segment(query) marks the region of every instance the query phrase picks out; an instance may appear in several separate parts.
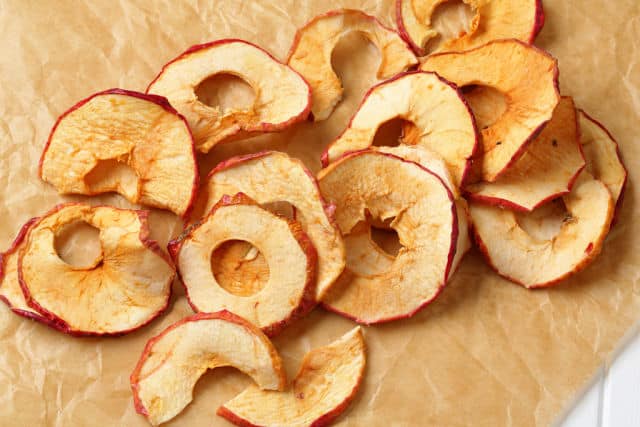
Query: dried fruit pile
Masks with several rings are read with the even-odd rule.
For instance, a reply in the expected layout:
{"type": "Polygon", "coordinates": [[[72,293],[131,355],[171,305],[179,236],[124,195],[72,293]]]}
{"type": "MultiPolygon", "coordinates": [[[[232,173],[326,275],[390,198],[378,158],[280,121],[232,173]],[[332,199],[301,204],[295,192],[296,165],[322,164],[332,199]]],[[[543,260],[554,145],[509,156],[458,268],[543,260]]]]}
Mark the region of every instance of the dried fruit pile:
{"type": "Polygon", "coordinates": [[[468,31],[433,48],[439,34],[431,22],[440,0],[397,0],[397,32],[358,10],[338,10],[314,18],[298,31],[285,64],[258,46],[242,40],[226,39],[192,47],[164,66],[145,94],[116,88],[92,95],[65,112],[53,127],[40,160],[39,176],[63,194],[119,193],[131,202],[171,211],[186,220],[185,231],[168,245],[168,254],[149,238],[147,212],[78,203],[62,204],[23,225],[11,247],[0,258],[0,297],[16,313],[75,336],[121,335],[147,325],[169,306],[172,282],[178,273],[195,315],[182,319],[149,341],[130,379],[137,411],[155,425],[171,420],[189,404],[196,381],[209,369],[230,365],[249,375],[256,383],[219,408],[218,414],[241,426],[317,426],[329,423],[344,411],[356,394],[364,376],[365,346],[359,326],[328,345],[308,352],[294,381],[288,384],[278,353],[269,338],[319,305],[365,326],[410,317],[439,296],[471,246],[470,229],[477,247],[497,274],[528,288],[548,287],[586,267],[600,253],[622,199],[627,176],[616,142],[606,129],[559,93],[557,60],[531,44],[545,22],[540,0],[463,0],[475,13],[468,31]],[[378,83],[370,89],[345,129],[322,154],[322,170],[315,176],[298,160],[278,151],[267,151],[223,160],[200,184],[196,151],[207,153],[219,144],[288,128],[303,120],[325,121],[340,101],[344,89],[331,64],[331,53],[345,34],[361,32],[381,51],[378,83]],[[239,76],[253,88],[257,96],[249,107],[225,109],[204,104],[195,92],[203,81],[219,73],[239,76]],[[86,266],[69,265],[56,251],[56,236],[75,222],[85,222],[99,230],[100,254],[86,266]],[[373,145],[381,125],[398,118],[403,120],[403,136],[385,146],[373,145]],[[395,256],[383,250],[372,235],[395,230],[401,246],[395,256]]]}

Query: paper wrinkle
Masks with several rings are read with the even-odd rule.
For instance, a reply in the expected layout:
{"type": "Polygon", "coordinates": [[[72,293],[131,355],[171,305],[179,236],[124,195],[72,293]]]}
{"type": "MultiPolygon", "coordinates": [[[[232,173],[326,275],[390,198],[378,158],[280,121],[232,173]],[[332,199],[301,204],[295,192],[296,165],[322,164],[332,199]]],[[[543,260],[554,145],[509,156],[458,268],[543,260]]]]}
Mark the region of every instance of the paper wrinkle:
{"type": "MultiPolygon", "coordinates": [[[[537,44],[559,58],[562,93],[575,97],[576,104],[605,125],[618,140],[631,177],[619,220],[596,263],[554,290],[527,291],[494,275],[474,249],[469,253],[443,294],[431,305],[411,319],[365,329],[369,364],[362,390],[337,426],[408,426],[415,425],[478,426],[546,426],[557,420],[640,317],[640,231],[634,218],[639,217],[636,170],[640,167],[640,137],[636,129],[640,112],[640,4],[635,0],[619,0],[613,8],[608,0],[548,0],[544,3],[547,20],[537,44]]],[[[76,200],[134,207],[118,195],[62,197],[38,178],[37,171],[41,150],[57,117],[76,102],[97,91],[116,86],[143,91],[164,64],[192,45],[222,38],[243,38],[260,45],[284,61],[296,30],[317,14],[344,7],[358,8],[377,16],[386,26],[394,26],[394,0],[290,0],[170,1],[120,0],[116,2],[83,2],[64,0],[45,8],[33,0],[6,0],[0,3],[0,166],[1,203],[0,248],[8,247],[22,223],[64,201],[76,200]]],[[[0,303],[0,406],[0,425],[59,426],[93,426],[98,419],[102,425],[143,427],[149,424],[134,410],[128,378],[147,340],[175,321],[192,313],[177,282],[170,311],[144,329],[120,338],[73,338],[13,314],[0,303]]],[[[341,132],[375,78],[380,59],[376,49],[356,36],[340,47],[333,60],[345,89],[344,98],[329,119],[319,123],[303,122],[283,132],[220,146],[199,158],[202,178],[221,159],[265,149],[283,150],[303,160],[312,171],[319,171],[321,151],[341,132]]],[[[304,354],[313,348],[325,345],[353,327],[353,323],[319,308],[274,339],[290,379],[294,377],[304,354]]],[[[224,370],[206,375],[197,385],[193,403],[169,425],[229,426],[214,414],[218,406],[242,390],[251,380],[236,371],[224,370]]],[[[163,246],[181,231],[182,223],[172,213],[153,211],[150,221],[152,235],[163,246]]]]}

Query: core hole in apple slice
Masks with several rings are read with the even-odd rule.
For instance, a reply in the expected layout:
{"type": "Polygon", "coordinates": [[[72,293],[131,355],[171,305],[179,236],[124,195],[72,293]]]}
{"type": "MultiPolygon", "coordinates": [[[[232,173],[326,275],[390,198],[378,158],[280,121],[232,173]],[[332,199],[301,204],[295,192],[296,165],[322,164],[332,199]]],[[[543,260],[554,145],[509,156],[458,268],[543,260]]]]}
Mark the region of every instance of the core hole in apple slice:
{"type": "Polygon", "coordinates": [[[371,238],[376,245],[388,255],[395,258],[398,254],[402,246],[399,241],[398,235],[396,231],[392,229],[387,229],[371,226],[371,238]]]}
{"type": "Polygon", "coordinates": [[[560,233],[563,223],[567,222],[572,220],[572,215],[567,209],[562,199],[558,198],[530,212],[515,212],[516,223],[529,235],[535,239],[541,241],[549,241],[555,238],[560,233]]]}
{"type": "Polygon", "coordinates": [[[445,0],[436,7],[431,18],[431,23],[433,28],[438,34],[430,39],[425,46],[425,52],[433,52],[439,50],[446,41],[460,37],[460,35],[468,33],[471,27],[471,22],[475,14],[471,7],[460,0],[445,0]]]}
{"type": "Polygon", "coordinates": [[[261,291],[268,282],[270,274],[269,266],[264,256],[260,250],[249,242],[244,240],[229,240],[221,244],[212,252],[211,259],[211,266],[212,272],[217,283],[226,291],[233,295],[240,296],[251,296],[261,291]]]}
{"type": "Polygon", "coordinates": [[[85,177],[85,182],[91,193],[100,193],[107,192],[116,187],[118,193],[123,195],[130,200],[135,200],[136,195],[140,190],[140,179],[137,173],[126,163],[130,161],[129,156],[125,159],[108,159],[98,160],[93,168],[85,177]]]}
{"type": "Polygon", "coordinates": [[[256,98],[256,94],[254,88],[245,80],[239,76],[226,73],[217,73],[205,79],[196,86],[195,93],[199,101],[210,107],[219,108],[225,113],[234,110],[249,110],[254,105],[256,98]]]}
{"type": "Polygon", "coordinates": [[[464,97],[472,111],[475,117],[478,129],[483,130],[495,124],[503,115],[507,111],[508,99],[503,93],[493,87],[481,85],[469,85],[461,88],[464,97]]]}
{"type": "Polygon", "coordinates": [[[62,227],[55,235],[54,246],[59,258],[67,264],[77,269],[90,270],[102,262],[103,254],[99,239],[100,230],[84,221],[76,221],[62,227]]]}
{"type": "Polygon", "coordinates": [[[397,117],[383,123],[379,126],[373,139],[372,146],[383,147],[395,147],[400,145],[406,139],[405,135],[411,133],[411,129],[415,129],[416,127],[413,123],[400,117],[397,117]]]}

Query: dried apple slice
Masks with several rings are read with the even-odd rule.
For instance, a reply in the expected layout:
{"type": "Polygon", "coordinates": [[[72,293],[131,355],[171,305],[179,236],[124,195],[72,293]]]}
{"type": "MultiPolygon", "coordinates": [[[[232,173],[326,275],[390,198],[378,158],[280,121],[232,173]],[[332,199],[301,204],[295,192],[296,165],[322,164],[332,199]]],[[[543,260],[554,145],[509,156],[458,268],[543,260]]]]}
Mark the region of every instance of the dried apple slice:
{"type": "Polygon", "coordinates": [[[362,33],[381,51],[381,63],[376,76],[380,80],[386,79],[418,63],[410,48],[395,31],[384,26],[374,17],[358,10],[342,9],[317,16],[297,31],[288,58],[288,64],[302,75],[309,83],[312,89],[312,112],[314,120],[319,121],[327,119],[342,98],[343,89],[339,78],[332,68],[331,57],[334,48],[343,37],[352,32],[362,33]]]}
{"type": "Polygon", "coordinates": [[[328,147],[322,159],[325,166],[347,152],[365,149],[372,145],[377,131],[381,125],[395,118],[401,118],[413,124],[414,130],[406,140],[406,144],[423,146],[436,153],[446,162],[454,178],[454,182],[458,186],[463,182],[471,165],[471,158],[475,154],[479,138],[473,115],[458,89],[434,73],[418,72],[409,72],[397,76],[370,89],[345,131],[328,147]]]}
{"type": "Polygon", "coordinates": [[[147,88],[147,92],[165,96],[174,107],[186,117],[193,132],[197,149],[202,152],[208,152],[217,144],[247,138],[256,134],[280,131],[306,118],[310,112],[311,96],[309,85],[299,74],[258,46],[242,40],[234,39],[225,39],[193,46],[182,54],[165,65],[160,73],[147,88]],[[229,74],[240,77],[252,87],[256,96],[252,105],[242,109],[223,109],[206,105],[197,98],[196,89],[204,80],[218,74],[229,74]]]}
{"type": "MultiPolygon", "coordinates": [[[[443,42],[435,51],[462,51],[477,47],[490,41],[500,39],[514,38],[532,44],[544,25],[545,17],[541,0],[461,0],[471,8],[474,15],[471,21],[469,31],[461,34],[457,37],[443,42]]],[[[422,56],[427,54],[426,47],[431,40],[439,36],[438,31],[433,27],[432,19],[437,8],[447,0],[396,0],[396,19],[400,34],[412,47],[417,54],[422,56]]]]}
{"type": "Polygon", "coordinates": [[[361,330],[357,327],[327,346],[314,349],[305,355],[298,373],[289,388],[283,392],[264,391],[253,385],[219,408],[217,414],[239,426],[279,426],[283,427],[304,426],[324,426],[329,424],[347,409],[357,393],[362,382],[366,363],[365,344],[361,330]]]}
{"type": "Polygon", "coordinates": [[[78,203],[71,203],[58,206],[34,223],[18,259],[18,269],[19,281],[29,306],[60,326],[64,332],[74,335],[120,335],[137,329],[147,324],[164,311],[168,305],[175,271],[170,259],[148,235],[147,212],[100,206],[96,207],[78,203]],[[56,234],[65,226],[81,220],[99,230],[101,253],[89,266],[70,266],[60,258],[55,249],[56,234]]]}
{"type": "Polygon", "coordinates": [[[251,323],[228,311],[221,311],[214,313],[201,313],[185,318],[170,326],[161,333],[149,340],[130,378],[136,411],[147,418],[153,426],[163,423],[179,414],[193,399],[192,392],[198,380],[207,370],[225,366],[232,366],[249,375],[260,389],[275,390],[283,390],[286,384],[286,378],[279,355],[273,345],[265,335],[251,323]]]}
{"type": "Polygon", "coordinates": [[[612,220],[614,209],[612,197],[604,184],[583,172],[578,179],[571,193],[554,202],[548,203],[530,213],[517,214],[512,211],[475,202],[470,203],[470,210],[476,242],[487,261],[500,275],[527,288],[538,288],[551,286],[583,269],[593,261],[600,252],[612,220]]]}
{"type": "Polygon", "coordinates": [[[560,98],[558,88],[558,68],[557,61],[547,53],[539,49],[516,40],[498,40],[466,52],[437,54],[427,57],[420,69],[427,71],[433,71],[460,87],[471,85],[487,86],[500,92],[505,97],[506,107],[504,112],[494,123],[488,124],[478,123],[482,136],[483,145],[482,178],[486,181],[493,182],[514,164],[550,119],[560,98]]]}
{"type": "Polygon", "coordinates": [[[578,118],[580,130],[580,140],[587,162],[586,170],[598,180],[604,183],[609,190],[616,205],[616,210],[619,208],[627,181],[627,171],[622,160],[617,142],[604,126],[592,118],[581,109],[578,113],[578,118]]]}
{"type": "Polygon", "coordinates": [[[226,309],[241,316],[260,328],[269,336],[273,336],[292,321],[309,312],[315,306],[315,294],[317,255],[314,247],[299,223],[274,214],[262,208],[241,192],[233,197],[225,195],[198,225],[191,228],[177,241],[172,242],[170,246],[191,305],[195,311],[210,312],[226,309]],[[249,242],[261,251],[269,267],[269,277],[265,286],[256,293],[239,296],[226,291],[217,281],[211,270],[211,256],[219,245],[232,240],[241,240],[249,242]]]}
{"type": "Polygon", "coordinates": [[[27,236],[34,223],[37,222],[38,218],[32,218],[26,223],[21,228],[12,244],[4,253],[0,254],[0,299],[6,303],[12,311],[19,315],[46,323],[50,323],[47,319],[28,305],[26,301],[22,290],[20,286],[18,274],[18,263],[19,253],[25,245],[27,236]]]}
{"type": "Polygon", "coordinates": [[[262,205],[278,202],[288,202],[295,208],[296,220],[300,222],[317,251],[318,259],[316,298],[319,300],[343,270],[345,263],[345,249],[340,233],[333,221],[330,207],[326,205],[314,177],[301,161],[291,158],[286,153],[267,151],[229,159],[219,164],[209,175],[205,186],[198,199],[195,214],[207,213],[222,196],[242,192],[262,205]]]}
{"type": "Polygon", "coordinates": [[[322,300],[323,304],[331,310],[364,324],[378,323],[411,316],[436,298],[450,277],[458,239],[458,217],[455,201],[451,193],[439,177],[416,163],[402,159],[393,155],[370,150],[365,150],[347,155],[320,172],[318,178],[322,194],[336,204],[336,221],[342,233],[348,236],[360,223],[368,221],[367,214],[383,221],[394,218],[390,225],[397,233],[402,247],[388,270],[370,274],[359,274],[356,268],[348,265],[340,281],[329,290],[322,300]]]}
{"type": "Polygon", "coordinates": [[[186,121],[170,106],[165,98],[119,89],[111,89],[91,96],[75,105],[59,118],[52,130],[41,157],[39,173],[41,178],[55,187],[60,193],[93,195],[108,192],[117,192],[132,202],[170,210],[181,216],[187,215],[195,198],[199,177],[195,156],[193,139],[186,121]]]}
{"type": "Polygon", "coordinates": [[[575,106],[571,97],[563,97],[555,109],[552,119],[511,168],[493,183],[481,182],[467,186],[468,197],[473,200],[521,211],[532,211],[546,202],[570,192],[575,181],[586,164],[580,146],[575,106]]]}

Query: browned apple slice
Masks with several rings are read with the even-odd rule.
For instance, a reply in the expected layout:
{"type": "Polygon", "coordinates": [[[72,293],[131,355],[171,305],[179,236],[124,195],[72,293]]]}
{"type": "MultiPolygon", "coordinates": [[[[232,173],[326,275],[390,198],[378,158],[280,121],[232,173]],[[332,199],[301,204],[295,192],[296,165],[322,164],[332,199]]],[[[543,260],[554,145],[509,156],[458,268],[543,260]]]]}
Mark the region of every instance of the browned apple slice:
{"type": "Polygon", "coordinates": [[[232,366],[249,375],[260,389],[275,390],[283,390],[286,384],[286,378],[279,355],[273,345],[265,335],[251,323],[228,311],[222,311],[214,313],[201,313],[185,318],[170,326],[161,333],[148,341],[137,365],[130,378],[136,411],[147,418],[153,426],[163,423],[179,414],[193,400],[192,393],[197,381],[207,370],[225,366],[232,366]]]}
{"type": "Polygon", "coordinates": [[[315,294],[317,255],[314,247],[299,223],[274,214],[262,208],[241,192],[233,197],[225,195],[198,225],[191,228],[180,239],[170,244],[170,250],[173,254],[190,303],[195,311],[210,312],[226,309],[241,316],[260,328],[269,336],[274,335],[292,321],[309,312],[315,306],[315,294]],[[216,248],[223,243],[232,240],[247,241],[260,250],[266,260],[269,269],[267,282],[262,289],[250,294],[236,295],[223,288],[212,273],[211,258],[216,248]]]}
{"type": "Polygon", "coordinates": [[[65,332],[74,335],[119,335],[138,329],[151,321],[165,310],[169,301],[175,270],[169,258],[148,235],[147,212],[99,206],[95,207],[78,203],[57,206],[35,222],[21,251],[18,261],[19,280],[28,305],[33,309],[49,319],[65,332]],[[65,226],[83,221],[99,230],[101,254],[87,266],[71,266],[59,257],[55,247],[56,236],[65,226]]]}
{"type": "Polygon", "coordinates": [[[592,118],[581,109],[578,113],[578,117],[580,129],[580,140],[587,162],[586,170],[598,180],[604,183],[609,190],[616,205],[616,210],[618,210],[622,200],[624,191],[627,181],[627,171],[622,160],[617,142],[604,126],[592,118]]]}
{"type": "Polygon", "coordinates": [[[93,195],[108,192],[117,192],[132,202],[170,210],[181,216],[187,215],[197,191],[199,177],[192,136],[186,121],[170,106],[165,98],[119,89],[112,89],[95,94],[72,107],[59,118],[52,130],[41,157],[39,173],[41,178],[55,187],[60,193],[93,195]]]}
{"type": "Polygon", "coordinates": [[[583,269],[593,261],[600,252],[605,238],[609,230],[614,210],[614,204],[609,192],[604,184],[583,171],[571,193],[558,200],[544,205],[530,213],[517,213],[497,207],[471,202],[470,211],[476,240],[487,261],[499,274],[512,281],[528,288],[548,287],[583,269]]]}
{"type": "Polygon", "coordinates": [[[339,231],[333,222],[331,209],[324,201],[314,177],[301,161],[291,158],[287,154],[278,152],[263,152],[244,156],[235,157],[219,164],[209,175],[205,186],[198,199],[195,214],[207,213],[222,196],[241,192],[247,195],[261,205],[271,204],[275,202],[288,202],[295,208],[296,218],[301,224],[317,251],[318,263],[316,297],[318,301],[344,269],[345,261],[345,251],[343,242],[339,231]]]}
{"type": "Polygon", "coordinates": [[[328,118],[342,97],[343,89],[339,78],[332,68],[331,57],[334,48],[343,37],[352,32],[362,33],[381,51],[381,63],[377,73],[378,80],[386,79],[418,63],[410,48],[395,31],[384,26],[374,17],[357,10],[343,9],[316,16],[296,33],[288,58],[288,64],[300,73],[309,83],[312,89],[312,113],[316,122],[328,118]]]}
{"type": "Polygon", "coordinates": [[[468,195],[472,200],[523,211],[530,211],[553,199],[569,193],[575,181],[586,164],[580,147],[575,106],[571,98],[563,97],[557,106],[551,120],[536,139],[528,147],[523,154],[508,171],[492,183],[484,182],[475,183],[467,187],[468,195]]]}
{"type": "MultiPolygon", "coordinates": [[[[469,30],[450,40],[444,40],[436,50],[428,53],[433,53],[437,51],[462,51],[477,47],[490,41],[500,39],[515,38],[531,44],[544,25],[545,17],[541,0],[462,0],[472,9],[473,16],[471,20],[469,30]]],[[[437,8],[446,0],[396,0],[396,18],[400,34],[412,47],[417,54],[422,56],[427,54],[426,47],[430,41],[440,36],[439,32],[435,29],[432,20],[437,8]]]]}
{"type": "Polygon", "coordinates": [[[28,305],[26,301],[22,290],[20,286],[18,274],[18,264],[19,252],[25,245],[27,236],[34,223],[37,222],[38,218],[32,218],[26,223],[21,228],[12,244],[4,253],[0,254],[0,300],[4,301],[10,308],[15,313],[25,317],[49,323],[48,319],[43,316],[28,305]]]}
{"type": "Polygon", "coordinates": [[[471,164],[471,159],[476,151],[479,136],[477,132],[473,115],[457,88],[433,73],[411,72],[399,75],[370,89],[345,131],[329,146],[322,159],[325,166],[347,152],[365,149],[372,145],[378,129],[384,123],[396,118],[400,118],[413,124],[414,129],[405,141],[407,144],[423,146],[439,155],[447,164],[454,178],[454,182],[458,186],[463,182],[471,164]]]}
{"type": "Polygon", "coordinates": [[[477,122],[483,136],[482,178],[486,181],[493,182],[514,164],[523,153],[528,145],[538,134],[550,119],[560,98],[558,88],[558,70],[557,61],[547,53],[539,49],[516,40],[498,40],[466,52],[437,54],[427,57],[421,68],[426,71],[435,71],[441,76],[461,87],[470,85],[487,86],[503,94],[506,103],[504,113],[492,123],[477,122]]]}
{"type": "Polygon", "coordinates": [[[339,282],[330,289],[322,300],[326,308],[365,324],[371,324],[409,317],[431,302],[441,291],[450,276],[458,239],[458,217],[455,201],[450,191],[439,177],[416,163],[402,159],[393,155],[370,150],[365,150],[347,155],[319,173],[318,177],[322,194],[336,204],[336,221],[342,233],[347,236],[363,222],[368,222],[368,216],[384,221],[391,219],[390,225],[397,233],[402,248],[386,271],[378,271],[373,274],[359,274],[357,266],[348,265],[339,282]]]}
{"type": "Polygon", "coordinates": [[[310,112],[311,95],[309,86],[299,74],[258,46],[242,40],[234,39],[224,39],[204,44],[193,46],[182,54],[165,65],[159,74],[148,87],[147,92],[165,96],[174,107],[186,117],[193,132],[197,149],[206,153],[217,144],[245,138],[256,134],[280,131],[306,118],[310,112]],[[234,108],[224,109],[207,105],[198,99],[196,89],[204,80],[219,74],[233,75],[241,78],[251,86],[255,94],[255,101],[247,108],[234,108]]]}
{"type": "Polygon", "coordinates": [[[345,411],[359,390],[363,378],[366,363],[365,344],[361,330],[357,327],[327,346],[314,349],[305,355],[298,373],[289,388],[283,392],[277,392],[261,390],[253,384],[237,396],[219,408],[217,414],[239,426],[278,426],[282,427],[307,426],[326,426],[345,411]]]}

